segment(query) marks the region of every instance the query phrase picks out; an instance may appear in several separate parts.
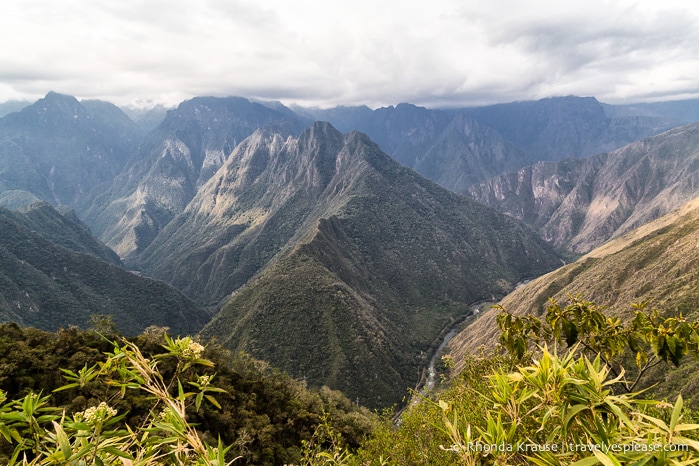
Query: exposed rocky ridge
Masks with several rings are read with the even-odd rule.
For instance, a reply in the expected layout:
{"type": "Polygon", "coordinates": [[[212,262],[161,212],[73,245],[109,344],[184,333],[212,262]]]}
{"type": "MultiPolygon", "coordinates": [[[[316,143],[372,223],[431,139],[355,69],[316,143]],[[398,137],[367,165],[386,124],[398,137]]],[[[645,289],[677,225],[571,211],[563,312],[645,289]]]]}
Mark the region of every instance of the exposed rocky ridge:
{"type": "MultiPolygon", "coordinates": [[[[699,259],[699,197],[689,202],[682,207],[625,234],[592,251],[578,260],[540,277],[518,288],[504,298],[500,303],[507,311],[517,315],[533,314],[540,315],[544,312],[549,296],[563,303],[569,294],[581,294],[586,299],[608,307],[604,313],[625,318],[633,317],[631,303],[647,301],[649,306],[671,314],[683,312],[686,317],[697,318],[696,303],[699,298],[699,259]]],[[[459,364],[466,352],[476,352],[482,344],[489,348],[496,344],[499,335],[496,322],[497,310],[490,310],[450,341],[449,350],[459,364]]]]}
{"type": "Polygon", "coordinates": [[[44,98],[18,112],[9,114],[0,120],[0,192],[10,191],[31,193],[27,197],[35,196],[56,205],[62,204],[77,208],[88,198],[92,197],[92,190],[101,184],[111,182],[123,169],[127,160],[139,142],[142,134],[136,125],[114,105],[105,102],[93,101],[79,102],[76,98],[51,92],[44,98]]]}
{"type": "Polygon", "coordinates": [[[267,125],[276,125],[288,134],[297,134],[305,126],[306,121],[241,98],[207,98],[186,100],[175,110],[169,111],[163,123],[149,134],[127,170],[116,179],[108,191],[97,197],[85,214],[86,221],[103,241],[123,257],[133,256],[144,250],[167,223],[183,210],[199,189],[216,171],[240,142],[258,128],[267,125]]]}
{"type": "Polygon", "coordinates": [[[315,384],[330,384],[375,406],[397,403],[407,387],[415,384],[422,361],[421,353],[428,350],[444,326],[468,312],[470,303],[502,294],[523,278],[532,276],[559,263],[557,257],[529,228],[502,214],[446,190],[394,162],[362,133],[343,135],[326,123],[317,123],[298,138],[286,138],[269,131],[259,131],[243,142],[184,212],[173,221],[143,255],[145,272],[182,286],[193,297],[234,295],[203,332],[204,337],[214,337],[233,350],[243,349],[315,384]]]}
{"type": "Polygon", "coordinates": [[[556,163],[541,163],[520,170],[515,174],[502,175],[470,188],[468,193],[478,201],[501,210],[534,226],[546,240],[557,246],[575,253],[584,253],[612,238],[658,217],[695,197],[699,191],[699,123],[671,130],[658,136],[634,143],[611,153],[597,155],[584,160],[566,160],[556,163]]]}
{"type": "Polygon", "coordinates": [[[128,334],[138,334],[150,325],[167,326],[175,333],[192,333],[197,331],[208,321],[208,316],[201,308],[165,283],[132,274],[93,255],[93,250],[97,242],[68,219],[63,218],[48,205],[42,204],[22,213],[0,209],[0,321],[9,321],[48,330],[74,325],[86,327],[93,314],[111,314],[118,329],[128,334]],[[61,245],[50,241],[47,236],[66,245],[61,245]]]}

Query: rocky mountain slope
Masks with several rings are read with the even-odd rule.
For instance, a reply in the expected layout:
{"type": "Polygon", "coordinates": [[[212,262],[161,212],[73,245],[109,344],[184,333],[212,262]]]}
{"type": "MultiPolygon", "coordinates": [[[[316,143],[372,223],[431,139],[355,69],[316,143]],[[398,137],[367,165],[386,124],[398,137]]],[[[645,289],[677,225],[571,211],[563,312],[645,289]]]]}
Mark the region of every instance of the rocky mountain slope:
{"type": "Polygon", "coordinates": [[[427,109],[409,104],[401,104],[371,111],[368,107],[340,107],[324,110],[295,109],[300,113],[308,115],[315,119],[328,121],[343,132],[360,131],[366,134],[388,154],[400,163],[415,170],[422,175],[453,191],[460,191],[477,182],[485,180],[497,174],[517,169],[527,164],[523,154],[513,145],[507,142],[496,132],[465,115],[427,109]]]}
{"type": "Polygon", "coordinates": [[[606,114],[610,117],[627,117],[646,116],[661,117],[677,121],[683,124],[689,124],[699,121],[699,99],[689,99],[685,100],[647,103],[640,103],[624,105],[613,105],[603,104],[606,114]]]}
{"type": "Polygon", "coordinates": [[[306,126],[307,122],[291,112],[281,112],[241,98],[202,98],[182,102],[175,110],[169,111],[164,121],[144,141],[129,167],[115,180],[107,191],[96,197],[84,213],[85,219],[97,236],[124,258],[137,254],[147,247],[164,226],[184,209],[200,188],[216,171],[240,142],[258,128],[267,125],[276,125],[289,134],[296,134],[306,126]]]}
{"type": "Polygon", "coordinates": [[[270,130],[259,130],[243,142],[204,186],[183,213],[175,218],[142,254],[144,273],[166,280],[197,299],[231,299],[201,334],[215,338],[230,349],[247,351],[314,384],[329,384],[373,406],[395,403],[416,382],[426,354],[443,328],[468,312],[470,303],[506,293],[520,279],[536,276],[560,263],[554,253],[529,228],[510,218],[442,188],[394,162],[362,133],[341,134],[327,123],[317,123],[294,139],[270,130]]]}
{"type": "Polygon", "coordinates": [[[613,152],[594,156],[583,160],[564,160],[557,163],[540,163],[511,174],[502,175],[470,188],[468,192],[473,198],[532,225],[548,241],[558,247],[565,248],[574,253],[584,253],[612,238],[658,217],[695,197],[699,191],[699,123],[670,130],[660,135],[634,143],[613,152]]]}
{"type": "Polygon", "coordinates": [[[358,130],[365,133],[393,158],[447,188],[459,192],[478,182],[484,181],[497,174],[509,172],[540,161],[555,161],[568,157],[583,157],[615,149],[681,124],[678,119],[654,114],[632,114],[619,110],[618,115],[612,112],[617,106],[604,106],[595,99],[571,96],[456,110],[431,110],[408,104],[403,104],[372,110],[367,107],[338,107],[324,110],[294,108],[300,113],[316,119],[329,121],[343,132],[358,130]]]}
{"type": "Polygon", "coordinates": [[[593,97],[566,96],[532,101],[517,102],[460,110],[481,123],[495,130],[524,153],[530,164],[540,161],[556,161],[571,157],[585,157],[604,152],[610,151],[677,126],[682,123],[676,119],[659,116],[637,115],[633,116],[624,114],[610,116],[604,109],[610,106],[604,106],[593,97]]]}
{"type": "Polygon", "coordinates": [[[150,325],[167,326],[175,333],[192,333],[197,331],[208,321],[208,315],[193,302],[166,284],[128,272],[93,255],[97,242],[69,218],[64,218],[47,204],[42,204],[23,213],[13,212],[0,208],[0,321],[9,321],[48,330],[74,325],[85,327],[93,314],[107,314],[112,316],[118,329],[128,334],[137,334],[150,325]],[[46,238],[58,241],[61,245],[46,238]]]}

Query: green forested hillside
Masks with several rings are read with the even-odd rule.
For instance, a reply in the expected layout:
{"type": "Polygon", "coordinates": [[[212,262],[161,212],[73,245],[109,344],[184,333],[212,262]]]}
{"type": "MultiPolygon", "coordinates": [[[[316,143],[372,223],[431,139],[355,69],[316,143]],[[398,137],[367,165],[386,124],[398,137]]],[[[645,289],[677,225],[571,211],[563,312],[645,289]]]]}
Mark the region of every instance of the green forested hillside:
{"type": "MultiPolygon", "coordinates": [[[[297,140],[278,141],[262,147],[257,139],[244,157],[232,158],[222,177],[237,181],[225,183],[215,178],[201,193],[216,192],[212,197],[199,196],[182,218],[181,231],[174,231],[153,261],[165,272],[187,269],[201,270],[201,287],[224,286],[236,293],[201,334],[207,338],[215,337],[228,348],[244,350],[314,384],[328,384],[371,406],[386,406],[398,401],[418,380],[441,331],[469,313],[469,304],[504,294],[517,282],[555,266],[558,260],[552,250],[523,224],[444,189],[395,163],[359,132],[343,136],[327,124],[317,124],[297,140]],[[186,256],[182,240],[196,225],[208,225],[203,231],[220,232],[197,249],[190,240],[186,256]],[[181,255],[171,251],[168,264],[165,245],[180,245],[181,255]],[[261,197],[247,196],[240,186],[261,190],[261,197]],[[249,277],[253,278],[237,291],[233,286],[237,281],[249,277]],[[258,160],[259,165],[244,161],[248,157],[258,160]],[[258,268],[240,269],[253,263],[258,268]]],[[[190,281],[188,287],[198,286],[198,281],[190,281]]]]}
{"type": "Polygon", "coordinates": [[[73,210],[61,207],[62,213],[44,201],[39,201],[22,207],[15,211],[0,209],[1,215],[10,218],[52,242],[77,252],[91,254],[107,262],[117,265],[121,265],[121,261],[117,254],[93,237],[88,228],[82,223],[73,210]]]}
{"type": "Polygon", "coordinates": [[[25,215],[4,210],[0,210],[0,320],[52,330],[71,325],[85,327],[93,314],[111,314],[118,329],[128,334],[136,334],[151,325],[169,326],[175,333],[194,333],[208,321],[208,315],[193,302],[164,283],[138,276],[87,252],[78,252],[74,249],[87,250],[98,244],[94,239],[83,242],[80,234],[86,233],[67,220],[63,221],[49,206],[44,205],[25,215]],[[47,235],[74,247],[72,249],[55,243],[40,235],[43,230],[47,235]],[[32,224],[36,229],[27,227],[32,224]]]}

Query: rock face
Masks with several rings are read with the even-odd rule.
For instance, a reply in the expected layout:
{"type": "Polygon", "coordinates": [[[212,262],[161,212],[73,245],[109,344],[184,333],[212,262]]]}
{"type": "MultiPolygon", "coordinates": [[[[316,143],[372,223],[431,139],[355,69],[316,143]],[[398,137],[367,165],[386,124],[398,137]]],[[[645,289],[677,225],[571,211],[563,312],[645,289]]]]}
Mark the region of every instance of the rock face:
{"type": "Polygon", "coordinates": [[[609,239],[656,218],[695,197],[699,191],[699,124],[694,124],[671,130],[662,134],[630,145],[610,153],[597,155],[583,160],[566,160],[556,163],[540,163],[520,170],[515,174],[502,175],[470,188],[468,192],[473,198],[530,224],[548,241],[554,245],[574,253],[585,253],[609,239]]]}
{"type": "Polygon", "coordinates": [[[182,214],[178,215],[143,253],[143,272],[174,284],[196,299],[230,300],[203,333],[233,350],[243,349],[315,384],[329,384],[377,406],[397,402],[423,365],[421,354],[429,349],[443,327],[466,312],[470,303],[502,294],[524,277],[533,276],[558,264],[558,258],[534,232],[517,221],[445,189],[394,162],[362,133],[341,134],[327,123],[317,123],[296,138],[261,129],[240,144],[218,172],[202,188],[182,214]]]}
{"type": "Polygon", "coordinates": [[[16,113],[11,113],[0,120],[0,193],[12,193],[14,198],[43,199],[54,205],[67,205],[81,211],[81,206],[94,195],[93,190],[99,186],[112,181],[122,170],[143,135],[137,125],[115,106],[106,102],[92,101],[78,102],[76,98],[51,92],[44,98],[16,113]]]}
{"type": "Polygon", "coordinates": [[[128,169],[117,178],[106,192],[96,197],[85,213],[86,221],[100,238],[121,256],[128,259],[145,249],[165,225],[184,209],[200,188],[216,171],[240,142],[258,128],[268,125],[276,125],[289,134],[300,132],[307,122],[289,112],[274,110],[241,98],[196,98],[184,102],[175,110],[170,111],[161,125],[146,138],[128,169]]]}

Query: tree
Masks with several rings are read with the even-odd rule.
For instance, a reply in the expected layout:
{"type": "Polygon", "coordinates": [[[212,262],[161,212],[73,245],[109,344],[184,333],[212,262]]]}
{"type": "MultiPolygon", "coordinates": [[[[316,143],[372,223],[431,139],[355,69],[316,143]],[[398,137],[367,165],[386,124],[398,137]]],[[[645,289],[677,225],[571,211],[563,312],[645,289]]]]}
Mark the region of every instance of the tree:
{"type": "Polygon", "coordinates": [[[628,392],[633,392],[649,369],[664,362],[678,366],[687,353],[699,354],[699,322],[688,322],[684,316],[662,317],[658,310],[647,311],[647,303],[632,304],[635,317],[625,324],[619,317],[608,317],[603,314],[603,308],[578,296],[569,296],[569,303],[563,306],[551,298],[543,321],[532,315],[516,316],[499,307],[502,311],[497,320],[501,334],[499,340],[503,347],[520,360],[532,345],[552,344],[559,345],[565,344],[569,350],[582,351],[593,359],[598,355],[614,377],[618,377],[621,386],[628,392]],[[623,364],[630,356],[635,359],[636,370],[627,370],[623,364]]]}

